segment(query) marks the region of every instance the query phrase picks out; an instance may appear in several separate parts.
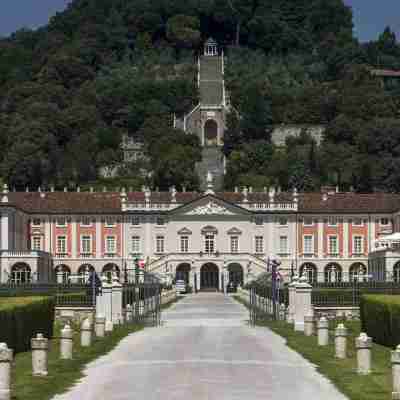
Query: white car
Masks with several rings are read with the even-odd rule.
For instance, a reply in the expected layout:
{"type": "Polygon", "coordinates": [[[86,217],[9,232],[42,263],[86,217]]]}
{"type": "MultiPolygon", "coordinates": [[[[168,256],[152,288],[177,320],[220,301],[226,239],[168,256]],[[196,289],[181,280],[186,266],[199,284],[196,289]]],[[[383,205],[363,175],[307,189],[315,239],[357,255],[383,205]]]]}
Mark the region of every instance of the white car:
{"type": "Polygon", "coordinates": [[[186,284],[184,280],[177,280],[175,285],[177,293],[185,293],[186,291],[186,284]]]}

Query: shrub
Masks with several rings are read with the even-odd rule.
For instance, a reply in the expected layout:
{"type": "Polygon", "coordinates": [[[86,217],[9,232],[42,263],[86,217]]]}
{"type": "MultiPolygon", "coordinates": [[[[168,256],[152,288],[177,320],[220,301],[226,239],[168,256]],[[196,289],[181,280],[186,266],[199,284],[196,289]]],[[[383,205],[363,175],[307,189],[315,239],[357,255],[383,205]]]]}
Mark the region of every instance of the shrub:
{"type": "Polygon", "coordinates": [[[400,344],[400,296],[388,295],[362,295],[360,302],[360,313],[362,328],[375,342],[388,347],[394,347],[400,344]]]}
{"type": "Polygon", "coordinates": [[[38,333],[42,333],[45,337],[50,338],[53,336],[54,312],[54,299],[51,297],[26,297],[22,299],[15,298],[4,300],[0,302],[0,342],[6,342],[16,353],[26,351],[30,349],[30,339],[38,333]]]}

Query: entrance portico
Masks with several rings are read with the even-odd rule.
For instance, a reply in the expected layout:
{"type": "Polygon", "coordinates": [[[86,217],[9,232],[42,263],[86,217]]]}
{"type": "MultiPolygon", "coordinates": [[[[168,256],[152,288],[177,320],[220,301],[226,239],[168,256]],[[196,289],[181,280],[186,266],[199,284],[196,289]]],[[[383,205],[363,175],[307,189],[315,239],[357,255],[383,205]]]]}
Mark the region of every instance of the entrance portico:
{"type": "Polygon", "coordinates": [[[219,268],[215,263],[206,263],[201,267],[200,276],[200,290],[220,290],[219,268]]]}

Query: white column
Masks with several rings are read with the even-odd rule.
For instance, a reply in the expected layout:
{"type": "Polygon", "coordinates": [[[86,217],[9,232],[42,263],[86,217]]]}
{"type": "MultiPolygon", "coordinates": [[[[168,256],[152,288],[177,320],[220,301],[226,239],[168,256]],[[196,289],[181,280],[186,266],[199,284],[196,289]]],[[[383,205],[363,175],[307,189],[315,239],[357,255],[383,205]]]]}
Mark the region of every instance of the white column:
{"type": "Polygon", "coordinates": [[[343,256],[344,258],[348,258],[349,256],[348,245],[349,247],[349,239],[351,240],[351,238],[349,238],[349,226],[348,220],[344,218],[343,221],[343,256]]]}
{"type": "Polygon", "coordinates": [[[318,242],[318,258],[322,258],[323,256],[323,243],[324,231],[324,227],[323,218],[319,218],[318,221],[318,230],[317,234],[318,242]]]}
{"type": "Polygon", "coordinates": [[[11,400],[11,372],[13,357],[13,350],[9,349],[6,343],[0,343],[0,400],[11,400]]]}
{"type": "Polygon", "coordinates": [[[102,246],[101,239],[101,221],[100,219],[96,219],[95,226],[96,241],[95,258],[101,258],[101,250],[102,246]]]}
{"type": "Polygon", "coordinates": [[[51,231],[50,226],[51,222],[50,218],[46,218],[44,222],[44,238],[43,236],[44,243],[43,250],[47,252],[51,252],[50,244],[52,240],[51,235],[51,231]]]}
{"type": "Polygon", "coordinates": [[[114,276],[112,286],[112,321],[114,325],[118,325],[118,324],[122,323],[122,291],[123,289],[121,284],[117,276],[114,276]]]}
{"type": "Polygon", "coordinates": [[[10,249],[9,248],[9,216],[6,212],[1,215],[1,249],[6,250],[10,249]]]}
{"type": "Polygon", "coordinates": [[[143,257],[146,258],[147,256],[151,256],[153,253],[152,248],[153,246],[151,234],[151,221],[150,223],[152,217],[148,216],[146,216],[145,228],[144,230],[145,240],[143,257]]]}
{"type": "Polygon", "coordinates": [[[71,221],[71,236],[72,234],[71,243],[71,254],[72,258],[76,258],[78,257],[77,250],[77,244],[79,240],[79,239],[77,236],[77,223],[76,218],[72,218],[71,221]]]}
{"type": "Polygon", "coordinates": [[[266,249],[266,253],[269,255],[274,255],[275,253],[274,236],[275,230],[275,225],[276,223],[275,218],[273,215],[269,215],[271,216],[268,216],[267,224],[266,249]]]}
{"type": "Polygon", "coordinates": [[[312,311],[311,298],[312,286],[307,283],[307,278],[304,276],[302,276],[296,285],[295,300],[294,331],[304,331],[304,316],[312,315],[313,309],[312,311]]]}

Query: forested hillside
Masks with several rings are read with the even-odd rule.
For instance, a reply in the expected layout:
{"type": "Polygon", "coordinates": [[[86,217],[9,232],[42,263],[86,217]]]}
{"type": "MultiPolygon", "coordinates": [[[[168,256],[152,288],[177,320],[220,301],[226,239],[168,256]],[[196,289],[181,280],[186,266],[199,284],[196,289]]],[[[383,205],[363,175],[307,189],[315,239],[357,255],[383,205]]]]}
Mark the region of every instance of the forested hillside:
{"type": "Polygon", "coordinates": [[[324,184],[340,184],[344,189],[352,186],[358,191],[381,190],[396,191],[400,189],[400,147],[399,90],[384,88],[381,80],[369,74],[370,67],[400,69],[400,48],[393,33],[387,29],[377,41],[361,45],[352,35],[352,13],[340,0],[74,0],[66,11],[54,16],[47,27],[34,31],[22,30],[0,41],[0,87],[1,177],[14,188],[54,184],[59,187],[81,185],[96,180],[98,168],[121,161],[120,142],[123,133],[143,138],[153,174],[140,179],[139,164],[127,166],[125,173],[137,185],[144,183],[164,189],[173,184],[195,190],[199,182],[194,172],[194,163],[199,160],[200,149],[196,137],[171,128],[171,114],[187,112],[198,101],[194,60],[202,42],[212,35],[224,48],[227,55],[227,84],[235,110],[229,116],[224,151],[230,160],[225,184],[228,188],[242,184],[260,187],[275,184],[287,189],[295,186],[300,190],[313,190],[324,184]],[[325,142],[319,147],[307,136],[289,140],[287,149],[275,148],[270,142],[271,126],[280,123],[325,124],[327,128],[325,142]]]}

